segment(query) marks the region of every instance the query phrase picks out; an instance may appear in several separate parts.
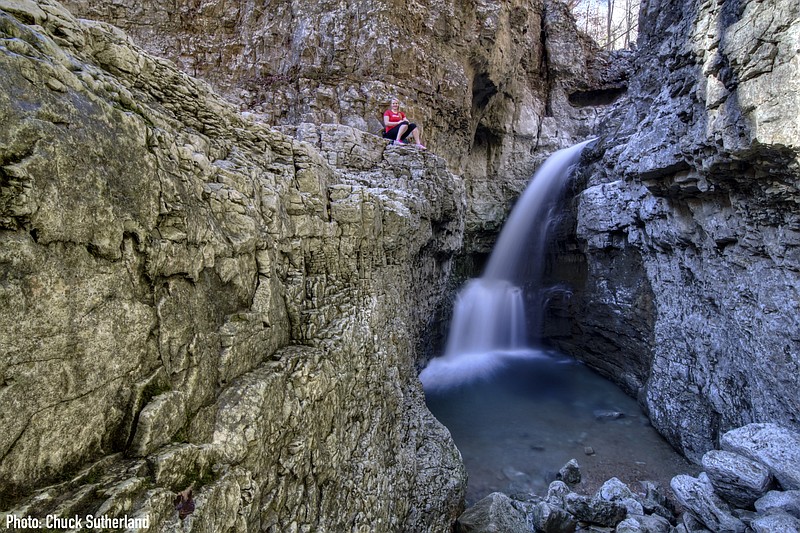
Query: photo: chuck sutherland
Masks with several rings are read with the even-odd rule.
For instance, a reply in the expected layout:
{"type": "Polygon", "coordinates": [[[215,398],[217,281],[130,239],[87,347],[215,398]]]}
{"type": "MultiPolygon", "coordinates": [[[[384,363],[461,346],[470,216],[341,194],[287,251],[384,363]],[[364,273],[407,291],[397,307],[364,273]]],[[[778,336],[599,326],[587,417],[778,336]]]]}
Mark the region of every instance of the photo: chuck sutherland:
{"type": "Polygon", "coordinates": [[[70,517],[63,517],[55,515],[48,515],[42,518],[28,516],[22,517],[12,514],[7,514],[2,521],[7,531],[35,530],[62,530],[79,531],[84,529],[91,530],[97,529],[110,530],[118,529],[123,530],[131,529],[142,530],[148,529],[150,525],[150,517],[128,517],[127,515],[119,517],[111,517],[103,515],[93,515],[89,514],[84,516],[75,515],[70,517]]]}

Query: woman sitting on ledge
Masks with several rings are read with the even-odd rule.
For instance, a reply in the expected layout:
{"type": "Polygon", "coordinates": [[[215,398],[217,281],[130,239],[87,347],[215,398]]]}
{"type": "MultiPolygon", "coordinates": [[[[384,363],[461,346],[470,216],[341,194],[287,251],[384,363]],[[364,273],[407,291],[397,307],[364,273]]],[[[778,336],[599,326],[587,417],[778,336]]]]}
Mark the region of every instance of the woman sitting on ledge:
{"type": "Polygon", "coordinates": [[[405,144],[405,140],[408,135],[412,133],[416,147],[424,150],[426,147],[421,143],[420,136],[420,131],[414,123],[409,123],[404,112],[399,111],[400,103],[397,98],[392,98],[390,108],[385,111],[383,117],[385,129],[383,137],[387,139],[391,139],[393,144],[405,144]]]}

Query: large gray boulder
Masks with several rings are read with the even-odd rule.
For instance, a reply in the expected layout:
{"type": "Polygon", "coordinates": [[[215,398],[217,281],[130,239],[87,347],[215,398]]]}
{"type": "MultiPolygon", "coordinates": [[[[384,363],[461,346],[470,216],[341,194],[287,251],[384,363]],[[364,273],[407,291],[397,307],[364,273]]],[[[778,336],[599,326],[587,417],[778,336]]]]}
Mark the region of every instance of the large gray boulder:
{"type": "Polygon", "coordinates": [[[571,533],[575,531],[577,524],[575,518],[563,509],[550,504],[545,501],[541,501],[533,505],[529,512],[533,524],[537,531],[541,531],[547,533],[571,533]]]}
{"type": "Polygon", "coordinates": [[[705,473],[701,473],[697,479],[687,475],[680,475],[673,478],[670,485],[678,502],[696,518],[712,531],[719,533],[743,533],[747,526],[732,514],[729,506],[715,494],[713,487],[705,473]]]}
{"type": "Polygon", "coordinates": [[[644,509],[642,504],[629,487],[617,478],[611,478],[603,483],[603,484],[598,490],[595,496],[596,498],[615,503],[624,506],[629,515],[644,515],[644,509]]]}
{"type": "Polygon", "coordinates": [[[800,433],[772,423],[755,423],[729,431],[722,435],[720,445],[722,449],[743,455],[767,467],[773,474],[784,490],[795,490],[800,489],[800,433]]]}
{"type": "Polygon", "coordinates": [[[578,520],[606,527],[614,527],[626,517],[627,511],[624,505],[597,497],[589,497],[572,492],[566,495],[564,508],[578,520]]]}
{"type": "Polygon", "coordinates": [[[514,505],[509,497],[502,493],[495,492],[480,500],[461,515],[456,524],[456,532],[461,533],[530,533],[527,523],[525,514],[514,505]]]}
{"type": "Polygon", "coordinates": [[[795,533],[800,532],[800,519],[787,513],[779,512],[776,512],[755,518],[751,523],[751,527],[754,533],[795,533]]]}
{"type": "Polygon", "coordinates": [[[735,453],[718,450],[711,450],[702,457],[702,465],[716,492],[726,500],[736,506],[744,508],[750,508],[756,500],[765,495],[769,489],[773,478],[768,468],[757,462],[735,453]]]}
{"type": "Polygon", "coordinates": [[[669,533],[673,530],[670,521],[658,515],[629,515],[626,519],[619,523],[615,529],[615,533],[669,533]]]}
{"type": "Polygon", "coordinates": [[[768,513],[772,510],[781,510],[800,519],[800,491],[793,490],[791,491],[771,491],[755,502],[755,509],[760,513],[764,514],[768,513]]]}

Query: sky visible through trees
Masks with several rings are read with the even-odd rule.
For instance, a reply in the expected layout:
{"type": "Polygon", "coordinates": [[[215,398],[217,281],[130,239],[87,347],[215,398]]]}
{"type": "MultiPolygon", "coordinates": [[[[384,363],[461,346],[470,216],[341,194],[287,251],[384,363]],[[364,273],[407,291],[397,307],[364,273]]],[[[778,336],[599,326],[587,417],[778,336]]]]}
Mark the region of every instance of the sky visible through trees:
{"type": "Polygon", "coordinates": [[[613,50],[630,48],[635,45],[637,35],[640,0],[565,0],[576,18],[579,28],[589,35],[604,49],[613,50]]]}

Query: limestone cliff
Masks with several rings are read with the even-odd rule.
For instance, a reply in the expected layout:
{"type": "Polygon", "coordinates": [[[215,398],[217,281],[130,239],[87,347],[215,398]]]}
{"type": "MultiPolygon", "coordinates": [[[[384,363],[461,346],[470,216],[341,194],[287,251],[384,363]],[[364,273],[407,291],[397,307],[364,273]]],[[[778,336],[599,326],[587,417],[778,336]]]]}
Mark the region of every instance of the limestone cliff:
{"type": "Polygon", "coordinates": [[[465,187],[437,156],[387,144],[379,138],[348,127],[301,126],[302,142],[246,118],[202,83],[142,51],[122,32],[103,23],[77,20],[53,0],[0,0],[0,363],[0,509],[26,515],[87,513],[149,517],[152,532],[181,528],[173,503],[176,492],[193,486],[197,510],[184,522],[182,531],[444,531],[455,515],[463,492],[464,468],[447,432],[425,409],[414,367],[414,342],[438,301],[453,253],[462,245],[465,187]]]}
{"type": "Polygon", "coordinates": [[[136,42],[158,56],[172,59],[185,71],[207,81],[228,98],[272,124],[338,123],[377,133],[392,94],[399,96],[409,117],[423,127],[426,145],[449,162],[451,170],[464,176],[468,194],[467,249],[488,252],[515,198],[545,156],[588,135],[606,100],[591,97],[602,88],[606,97],[624,89],[626,71],[577,33],[570,12],[560,1],[528,0],[416,0],[399,4],[389,0],[343,2],[296,0],[226,2],[222,0],[178,0],[169,4],[144,0],[68,0],[64,3],[78,15],[112,23],[128,31],[136,42]]]}
{"type": "Polygon", "coordinates": [[[800,380],[800,209],[800,65],[798,61],[800,9],[795,1],[758,2],[686,1],[669,3],[652,0],[643,4],[639,55],[626,102],[616,110],[617,131],[608,131],[594,155],[596,164],[577,200],[577,237],[583,252],[572,256],[584,274],[570,306],[579,324],[570,331],[551,331],[561,345],[620,381],[646,404],[653,423],[677,447],[696,460],[715,445],[720,432],[752,422],[776,422],[800,428],[800,380]]]}

